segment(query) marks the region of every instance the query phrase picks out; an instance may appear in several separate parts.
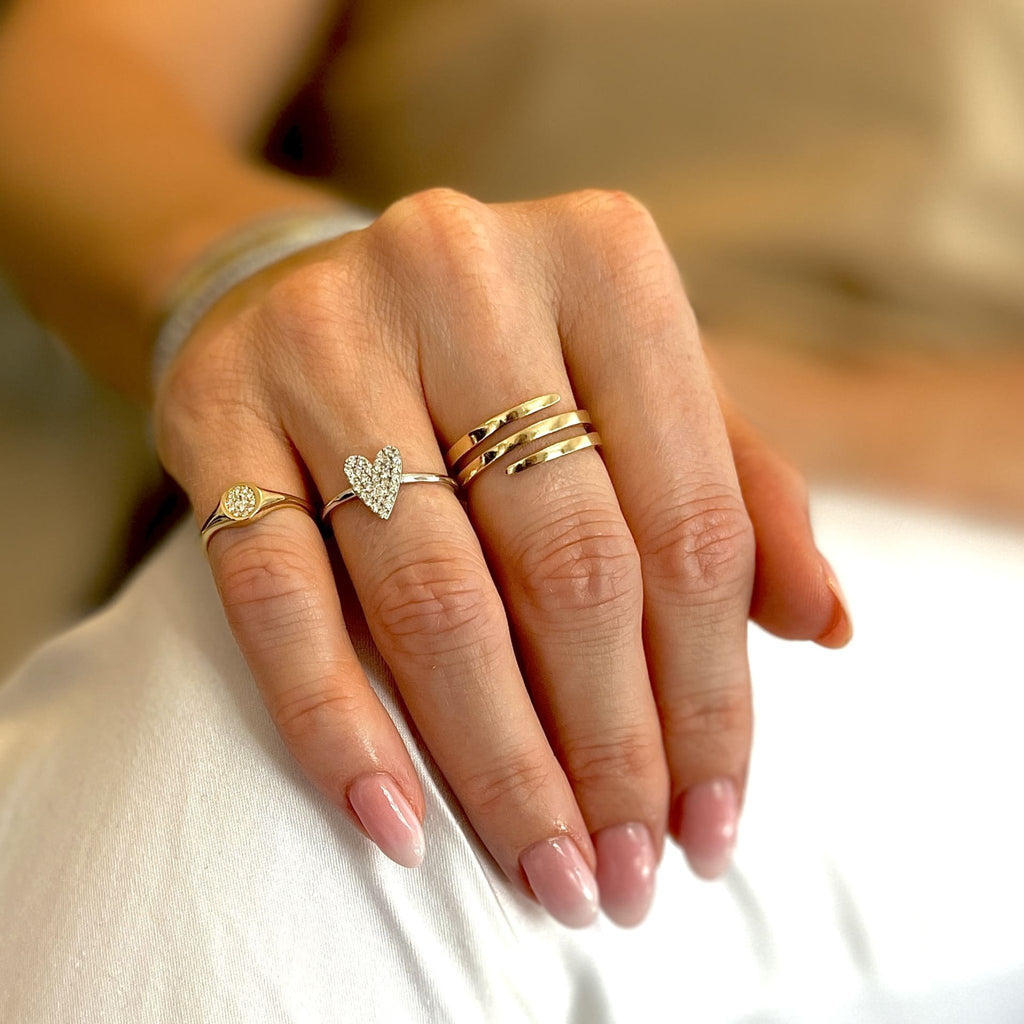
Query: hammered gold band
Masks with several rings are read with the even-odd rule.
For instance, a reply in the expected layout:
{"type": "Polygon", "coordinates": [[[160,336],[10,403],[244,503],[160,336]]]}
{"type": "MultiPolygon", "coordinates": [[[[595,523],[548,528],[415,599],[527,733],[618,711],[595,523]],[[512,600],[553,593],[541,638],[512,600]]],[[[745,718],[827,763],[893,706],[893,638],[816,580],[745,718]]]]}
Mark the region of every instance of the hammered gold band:
{"type": "Polygon", "coordinates": [[[303,498],[287,493],[261,488],[255,485],[243,482],[233,485],[224,492],[217,506],[201,527],[200,535],[206,551],[211,539],[220,529],[244,526],[275,510],[285,508],[296,508],[311,516],[316,516],[312,504],[303,498]]]}

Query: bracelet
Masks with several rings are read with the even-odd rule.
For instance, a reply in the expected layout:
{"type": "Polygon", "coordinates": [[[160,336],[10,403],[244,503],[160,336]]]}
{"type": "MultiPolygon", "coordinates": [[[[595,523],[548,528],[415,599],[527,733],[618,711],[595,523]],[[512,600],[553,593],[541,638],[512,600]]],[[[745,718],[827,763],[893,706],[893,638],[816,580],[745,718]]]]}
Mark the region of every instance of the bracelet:
{"type": "Polygon", "coordinates": [[[152,365],[152,380],[154,389],[183,344],[206,313],[233,287],[265,268],[296,253],[325,241],[368,226],[374,219],[368,212],[355,208],[341,208],[330,211],[290,211],[273,215],[245,225],[217,241],[188,267],[173,290],[168,309],[153,346],[152,365]]]}

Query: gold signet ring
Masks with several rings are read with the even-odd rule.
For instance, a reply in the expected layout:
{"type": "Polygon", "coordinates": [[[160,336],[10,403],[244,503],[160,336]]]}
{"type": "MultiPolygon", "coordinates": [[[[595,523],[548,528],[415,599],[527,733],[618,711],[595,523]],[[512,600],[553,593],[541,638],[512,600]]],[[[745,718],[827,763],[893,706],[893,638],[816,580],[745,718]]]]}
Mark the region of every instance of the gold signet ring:
{"type": "Polygon", "coordinates": [[[224,492],[217,507],[206,520],[201,529],[201,538],[206,549],[213,535],[221,529],[246,525],[276,509],[285,508],[298,508],[313,517],[314,507],[303,498],[294,495],[261,488],[245,482],[235,484],[224,492]]]}

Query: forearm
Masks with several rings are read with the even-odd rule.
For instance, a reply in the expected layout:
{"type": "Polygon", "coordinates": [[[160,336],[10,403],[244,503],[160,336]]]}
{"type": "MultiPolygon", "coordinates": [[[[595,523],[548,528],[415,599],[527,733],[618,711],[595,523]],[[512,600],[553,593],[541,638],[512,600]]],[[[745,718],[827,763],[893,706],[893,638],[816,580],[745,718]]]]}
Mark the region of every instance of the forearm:
{"type": "Polygon", "coordinates": [[[92,368],[128,391],[145,394],[148,374],[148,352],[167,292],[182,268],[212,240],[234,226],[276,209],[324,206],[332,201],[322,192],[256,165],[187,98],[173,79],[131,47],[105,33],[18,16],[8,23],[0,40],[0,135],[4,140],[4,158],[0,163],[0,261],[37,317],[65,338],[92,368]]]}

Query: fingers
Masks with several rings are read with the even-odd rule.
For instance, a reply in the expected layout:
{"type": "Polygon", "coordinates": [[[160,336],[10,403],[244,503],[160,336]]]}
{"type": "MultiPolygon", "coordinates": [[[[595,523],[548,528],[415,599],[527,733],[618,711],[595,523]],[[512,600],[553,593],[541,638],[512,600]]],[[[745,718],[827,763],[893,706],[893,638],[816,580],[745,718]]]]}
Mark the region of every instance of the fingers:
{"type": "MultiPolygon", "coordinates": [[[[536,713],[566,775],[597,850],[597,873],[603,908],[620,923],[633,924],[643,917],[653,893],[654,869],[667,824],[668,774],[643,645],[640,560],[607,473],[595,451],[588,451],[512,477],[489,467],[468,485],[469,512],[505,604],[536,713]]],[[[424,292],[458,297],[429,329],[431,344],[421,349],[422,382],[432,420],[447,446],[468,429],[526,397],[546,392],[561,392],[564,400],[539,414],[544,418],[574,408],[548,294],[523,302],[499,218],[478,205],[456,199],[447,217],[457,220],[455,231],[475,239],[472,266],[452,272],[449,254],[431,245],[432,263],[421,270],[424,292]],[[449,279],[453,273],[472,274],[471,285],[449,279]],[[447,355],[461,353],[456,364],[447,355]]]]}
{"type": "Polygon", "coordinates": [[[597,875],[604,909],[619,924],[638,924],[653,897],[654,871],[667,825],[668,781],[660,728],[643,650],[640,560],[599,457],[592,451],[561,460],[543,471],[506,476],[500,469],[487,471],[471,484],[470,504],[508,608],[535,706],[569,779],[597,850],[597,875]]]}
{"type": "Polygon", "coordinates": [[[667,823],[668,777],[659,721],[644,654],[642,626],[643,594],[639,557],[597,453],[590,451],[549,469],[543,481],[538,474],[510,478],[497,473],[480,482],[478,504],[491,549],[504,553],[499,574],[513,618],[535,700],[571,781],[598,850],[598,876],[605,910],[620,924],[634,924],[642,918],[653,895],[653,867],[660,855],[667,823]]]}
{"type": "Polygon", "coordinates": [[[388,856],[409,868],[418,864],[423,854],[423,800],[415,773],[391,720],[368,685],[344,627],[335,584],[318,531],[308,516],[295,510],[280,510],[246,530],[223,531],[210,542],[210,561],[229,622],[281,736],[308,777],[337,806],[354,811],[363,828],[388,856]]]}
{"type": "MultiPolygon", "coordinates": [[[[208,555],[227,618],[280,735],[306,775],[330,801],[347,813],[390,858],[410,868],[423,857],[423,796],[416,773],[393,723],[367,682],[344,626],[337,588],[318,527],[308,514],[296,508],[281,508],[236,528],[221,529],[210,538],[208,555]]],[[[257,419],[235,408],[232,422],[205,423],[202,432],[181,422],[172,442],[166,429],[162,456],[191,496],[200,520],[217,505],[223,491],[241,479],[301,497],[306,487],[288,446],[257,419]]]]}
{"type": "Polygon", "coordinates": [[[814,545],[808,510],[806,487],[800,474],[762,440],[748,422],[723,399],[723,407],[739,479],[756,538],[756,569],[750,614],[763,628],[786,639],[809,639],[829,648],[843,647],[852,637],[851,619],[833,569],[814,545]]]}
{"type": "MultiPolygon", "coordinates": [[[[589,924],[597,910],[593,846],[562,767],[554,756],[524,686],[501,603],[477,540],[460,505],[445,487],[409,485],[402,492],[389,520],[383,522],[358,503],[340,507],[332,516],[338,544],[376,640],[431,751],[477,830],[507,874],[567,925],[589,924]]],[[[401,329],[383,339],[366,327],[387,320],[372,286],[364,291],[369,310],[339,300],[332,266],[296,269],[248,326],[274,339],[254,357],[275,352],[273,398],[229,380],[227,400],[201,394],[210,385],[198,361],[191,380],[178,382],[173,424],[164,414],[164,458],[205,511],[226,483],[248,473],[265,486],[302,493],[291,452],[299,452],[324,498],[344,485],[340,470],[346,454],[369,454],[391,439],[403,443],[407,470],[444,470],[425,409],[414,351],[410,360],[401,329]],[[273,417],[246,416],[238,391],[258,407],[274,409],[276,430],[259,426],[273,417]],[[323,330],[345,344],[324,345],[323,330]],[[234,453],[226,465],[218,452],[234,453]]],[[[315,532],[300,512],[280,510],[241,530],[225,529],[211,539],[210,556],[237,636],[270,705],[305,769],[332,796],[347,785],[348,804],[362,820],[391,811],[393,819],[407,817],[396,792],[421,813],[422,797],[379,727],[348,670],[358,668],[341,627],[340,611],[315,532]],[[375,770],[348,781],[367,759],[375,770]],[[381,789],[382,771],[398,781],[381,789]],[[324,737],[336,751],[321,757],[324,737]]],[[[240,376],[237,353],[219,352],[222,379],[240,376]]],[[[395,840],[395,830],[378,826],[373,836],[383,844],[395,840]]]]}
{"type": "Polygon", "coordinates": [[[746,626],[754,578],[755,544],[723,422],[700,347],[695,325],[672,261],[643,208],[627,197],[599,193],[581,197],[585,207],[576,219],[563,222],[555,240],[564,261],[571,254],[587,283],[560,298],[560,319],[566,358],[578,398],[587,404],[605,440],[605,461],[641,559],[644,590],[644,631],[648,662],[660,713],[672,783],[671,827],[697,873],[712,878],[725,868],[734,842],[747,769],[752,726],[746,626]]]}
{"type": "MultiPolygon", "coordinates": [[[[568,926],[589,924],[597,910],[593,847],[570,786],[533,708],[515,655],[504,610],[471,524],[450,489],[436,484],[401,484],[387,520],[356,500],[339,505],[331,514],[331,526],[375,641],[393,673],[416,725],[482,840],[510,879],[532,891],[551,913],[568,926]]],[[[335,406],[353,410],[342,428],[296,435],[324,497],[343,486],[338,473],[348,453],[371,457],[388,442],[400,442],[403,472],[444,474],[444,467],[416,380],[393,385],[386,413],[349,394],[335,406]]]]}
{"type": "MultiPolygon", "coordinates": [[[[167,460],[203,513],[238,478],[301,496],[306,469],[324,500],[350,487],[341,467],[350,454],[370,459],[387,444],[400,447],[406,474],[444,474],[441,452],[470,427],[529,396],[555,392],[563,397],[531,421],[588,407],[604,438],[606,463],[592,449],[513,477],[489,468],[470,484],[467,514],[447,488],[421,480],[400,484],[385,504],[352,500],[334,510],[330,523],[372,633],[431,752],[497,863],[565,924],[592,920],[598,897],[613,920],[632,925],[646,914],[665,831],[670,827],[698,873],[711,878],[725,867],[735,838],[750,745],[751,715],[745,644],[748,611],[776,632],[838,644],[849,630],[828,571],[812,544],[801,489],[737,416],[726,427],[675,268],[646,215],[631,199],[599,193],[559,202],[560,216],[546,217],[544,206],[491,209],[449,192],[404,200],[343,248],[361,257],[344,290],[332,260],[291,270],[248,326],[289,343],[264,347],[259,378],[274,394],[241,390],[264,415],[250,414],[235,394],[210,418],[184,416],[167,460]],[[276,377],[265,377],[272,346],[276,377]],[[419,298],[395,303],[396,290],[419,298]]],[[[363,676],[344,628],[336,589],[321,538],[309,516],[291,507],[213,537],[208,551],[229,620],[281,733],[307,774],[397,861],[414,864],[422,852],[422,797],[402,742],[363,676]]],[[[369,489],[390,487],[367,462],[363,471],[369,489]]],[[[184,387],[181,409],[195,404],[191,388],[184,387]]]]}

